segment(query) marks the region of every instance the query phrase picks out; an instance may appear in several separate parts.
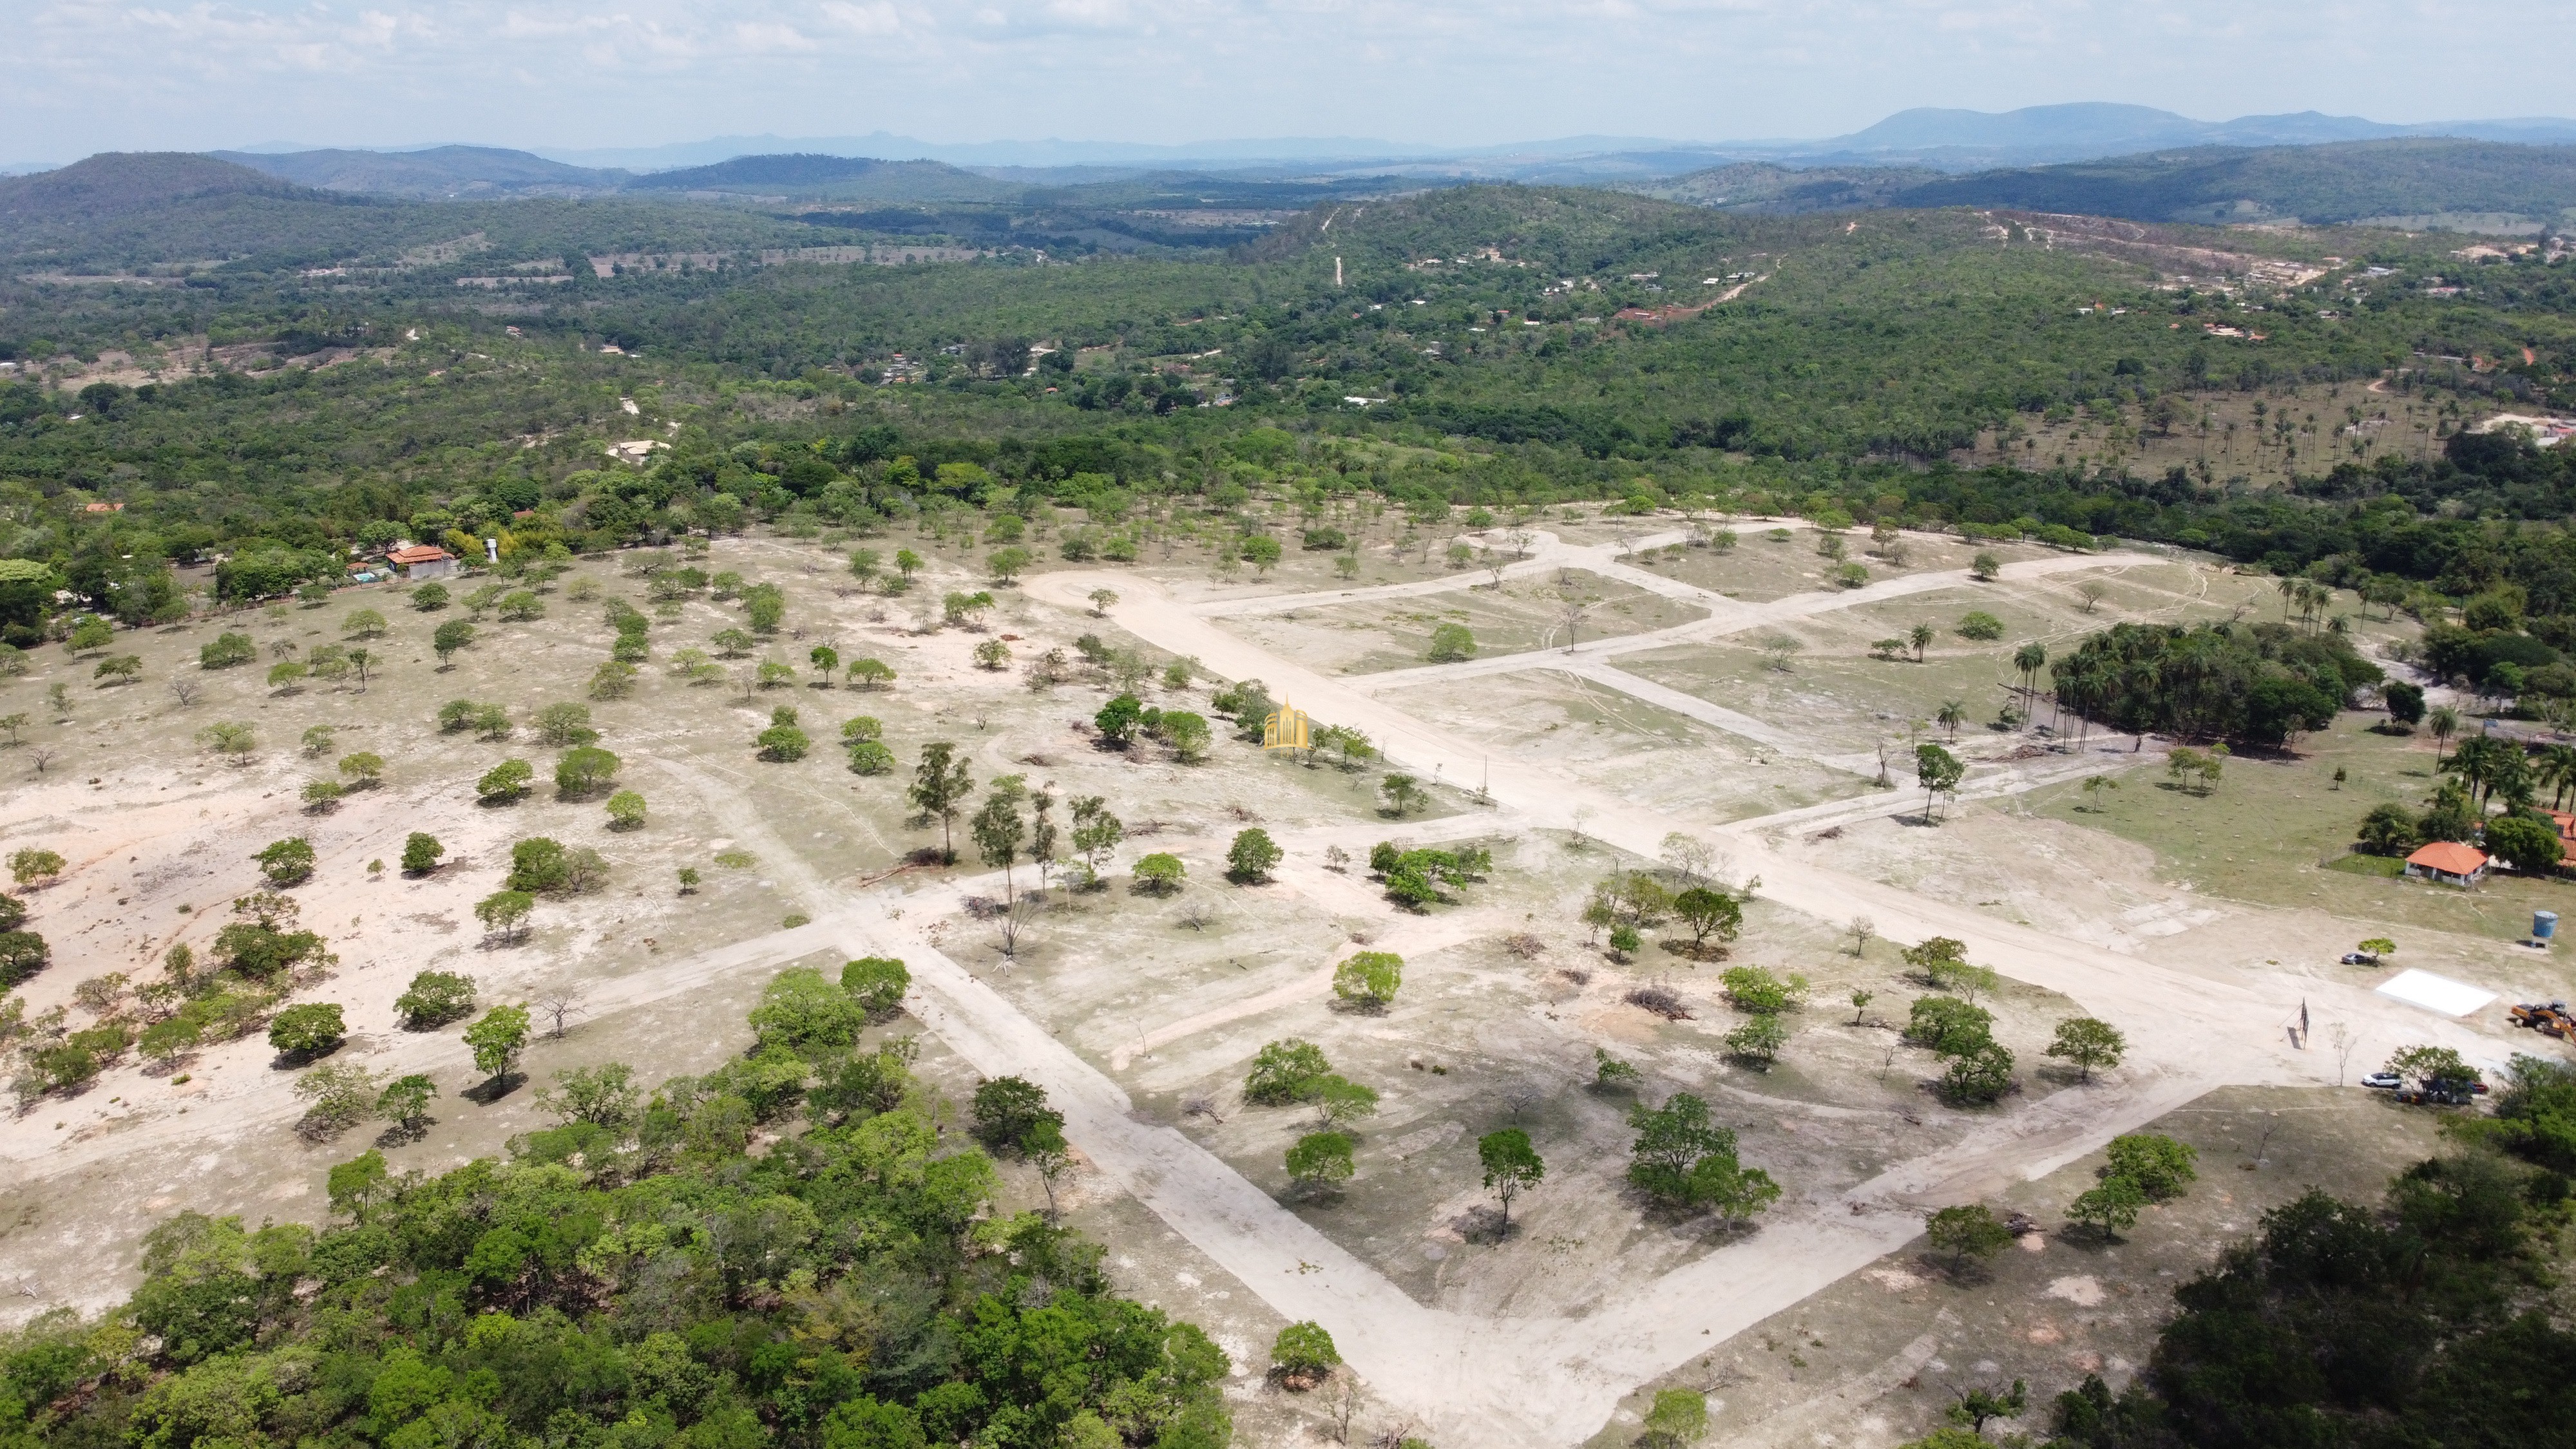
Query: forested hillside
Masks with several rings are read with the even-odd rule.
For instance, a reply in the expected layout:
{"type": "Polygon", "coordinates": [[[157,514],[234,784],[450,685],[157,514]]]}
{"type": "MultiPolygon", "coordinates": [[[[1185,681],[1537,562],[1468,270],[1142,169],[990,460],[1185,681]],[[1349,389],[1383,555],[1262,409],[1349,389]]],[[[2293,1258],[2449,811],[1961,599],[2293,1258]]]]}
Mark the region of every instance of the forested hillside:
{"type": "Polygon", "coordinates": [[[1230,488],[1288,497],[1363,488],[1408,506],[1603,498],[2183,543],[2290,570],[2320,561],[2460,589],[2511,576],[2556,614],[2570,484],[2564,452],[2442,432],[2409,450],[2318,437],[2319,391],[2355,419],[2399,401],[2437,413],[2572,405],[2567,273],[2552,250],[2463,262],[2442,243],[2382,231],[2272,235],[2162,227],[2099,251],[2075,234],[2046,245],[1970,210],[1763,218],[1580,189],[1478,187],[1321,202],[1247,247],[1066,263],[1017,247],[969,264],[762,261],[755,248],[872,241],[864,228],[818,226],[739,205],[541,199],[491,204],[353,202],[239,171],[245,190],[99,163],[87,185],[123,199],[28,209],[9,236],[70,239],[25,251],[0,289],[0,350],[30,382],[0,384],[0,483],[14,503],[0,550],[45,563],[100,608],[149,596],[105,584],[208,552],[301,558],[286,574],[318,573],[348,544],[532,508],[509,529],[529,547],[610,548],[711,516],[865,530],[892,511],[1084,501],[1112,484],[1236,532],[1274,527],[1230,488]],[[67,251],[171,248],[198,226],[240,254],[149,279],[50,282],[67,251]],[[2212,410],[2224,399],[2282,402],[2269,457],[2283,484],[2253,489],[2213,465],[2212,410]],[[2199,435],[2197,464],[2149,469],[2029,453],[1995,467],[2005,441],[2070,420],[2099,429],[2124,458],[2199,435]],[[714,260],[595,272],[591,257],[695,249],[714,260]],[[643,472],[606,459],[607,443],[647,435],[671,448],[643,472]],[[2199,270],[2178,281],[2140,261],[2169,255],[2199,270]]]}

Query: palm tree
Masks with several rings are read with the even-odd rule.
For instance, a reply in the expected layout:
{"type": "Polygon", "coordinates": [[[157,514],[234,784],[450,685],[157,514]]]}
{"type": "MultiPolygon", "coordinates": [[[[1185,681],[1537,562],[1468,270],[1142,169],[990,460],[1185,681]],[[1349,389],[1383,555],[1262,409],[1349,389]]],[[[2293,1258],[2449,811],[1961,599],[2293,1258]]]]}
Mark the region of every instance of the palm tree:
{"type": "Polygon", "coordinates": [[[2290,576],[2282,576],[2276,586],[2276,590],[2282,598],[2283,620],[2286,625],[2291,616],[2292,605],[2297,599],[2304,585],[2304,581],[2290,576]]]}
{"type": "Polygon", "coordinates": [[[2437,746],[2436,770],[2441,768],[2444,745],[2448,738],[2457,733],[2460,726],[2460,718],[2457,712],[2448,706],[2437,706],[2428,712],[2426,719],[2427,728],[2436,740],[2437,746]]]}
{"type": "Polygon", "coordinates": [[[1946,727],[1950,741],[1955,743],[1957,730],[1965,717],[1964,702],[1957,700],[1947,700],[1941,706],[1936,716],[1937,722],[1946,727]]]}
{"type": "Polygon", "coordinates": [[[2023,645],[2014,655],[2012,662],[2023,677],[2023,690],[2026,714],[2036,714],[2034,706],[2036,675],[2048,662],[2047,650],[2041,645],[2035,642],[2023,645]]]}
{"type": "Polygon", "coordinates": [[[1935,637],[1935,630],[1927,623],[1918,623],[1909,630],[1908,639],[1913,648],[1918,663],[1923,662],[1928,645],[1935,637]]]}
{"type": "Polygon", "coordinates": [[[2570,788],[2576,788],[2576,746],[2562,745],[2547,746],[2540,754],[2536,774],[2540,783],[2553,790],[2553,808],[2562,808],[2570,788]]]}

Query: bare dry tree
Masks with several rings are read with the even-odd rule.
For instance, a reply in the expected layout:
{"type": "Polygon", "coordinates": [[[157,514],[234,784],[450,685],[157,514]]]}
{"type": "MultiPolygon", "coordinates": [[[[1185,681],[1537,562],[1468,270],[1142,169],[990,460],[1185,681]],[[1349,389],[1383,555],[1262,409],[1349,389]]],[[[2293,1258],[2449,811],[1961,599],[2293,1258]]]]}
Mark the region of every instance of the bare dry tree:
{"type": "Polygon", "coordinates": [[[42,775],[56,756],[56,747],[39,744],[30,747],[26,757],[34,767],[35,773],[42,775]]]}
{"type": "Polygon", "coordinates": [[[1874,922],[1867,915],[1854,915],[1845,928],[1854,940],[1853,953],[1856,957],[1864,955],[1869,939],[1876,934],[1874,922]]]}
{"type": "Polygon", "coordinates": [[[167,689],[177,705],[183,709],[192,706],[203,694],[203,685],[199,680],[180,675],[167,681],[167,689]]]}
{"type": "Polygon", "coordinates": [[[586,1013],[586,993],[578,983],[563,982],[546,986],[531,1000],[536,1012],[550,1022],[549,1038],[559,1039],[565,1036],[569,1019],[586,1013]]]}
{"type": "Polygon", "coordinates": [[[1034,921],[1039,906],[1024,892],[995,914],[1005,961],[1015,962],[1024,935],[1034,921]]]}
{"type": "Polygon", "coordinates": [[[1342,1365],[1334,1375],[1334,1387],[1325,1401],[1326,1412],[1331,1423],[1336,1443],[1348,1445],[1350,1426],[1363,1395],[1357,1376],[1347,1365],[1342,1365]]]}
{"type": "Polygon", "coordinates": [[[1534,1079],[1524,1077],[1515,1079],[1505,1086],[1501,1095],[1503,1103],[1515,1124],[1521,1122],[1522,1114],[1546,1097],[1545,1085],[1534,1079]]]}
{"type": "Polygon", "coordinates": [[[1209,1097],[1202,1096],[1186,1099],[1181,1106],[1185,1116],[1192,1117],[1204,1116],[1220,1126],[1225,1120],[1220,1113],[1214,1100],[1209,1097]]]}

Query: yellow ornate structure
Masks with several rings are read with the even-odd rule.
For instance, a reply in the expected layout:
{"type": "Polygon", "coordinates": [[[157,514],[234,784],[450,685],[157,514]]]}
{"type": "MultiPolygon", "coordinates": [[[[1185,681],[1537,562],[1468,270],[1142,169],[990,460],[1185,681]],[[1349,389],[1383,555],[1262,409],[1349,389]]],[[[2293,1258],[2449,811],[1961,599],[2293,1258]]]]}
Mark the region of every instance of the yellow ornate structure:
{"type": "Polygon", "coordinates": [[[1283,699],[1280,709],[1265,716],[1264,729],[1264,749],[1312,749],[1311,724],[1306,713],[1283,699]]]}

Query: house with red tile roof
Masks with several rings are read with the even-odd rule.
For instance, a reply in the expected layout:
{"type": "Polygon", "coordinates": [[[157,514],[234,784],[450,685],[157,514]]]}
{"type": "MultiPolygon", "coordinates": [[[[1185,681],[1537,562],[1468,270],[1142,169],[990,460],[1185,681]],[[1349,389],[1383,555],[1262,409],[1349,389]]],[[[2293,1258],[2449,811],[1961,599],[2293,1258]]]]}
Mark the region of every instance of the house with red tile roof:
{"type": "Polygon", "coordinates": [[[2483,852],[2462,842],[2436,841],[2424,845],[2407,857],[2404,872],[2407,876],[2465,887],[2474,886],[2484,879],[2489,867],[2489,857],[2483,852]]]}

